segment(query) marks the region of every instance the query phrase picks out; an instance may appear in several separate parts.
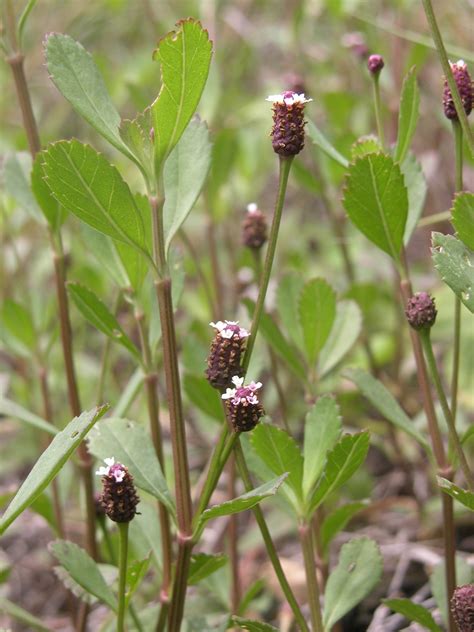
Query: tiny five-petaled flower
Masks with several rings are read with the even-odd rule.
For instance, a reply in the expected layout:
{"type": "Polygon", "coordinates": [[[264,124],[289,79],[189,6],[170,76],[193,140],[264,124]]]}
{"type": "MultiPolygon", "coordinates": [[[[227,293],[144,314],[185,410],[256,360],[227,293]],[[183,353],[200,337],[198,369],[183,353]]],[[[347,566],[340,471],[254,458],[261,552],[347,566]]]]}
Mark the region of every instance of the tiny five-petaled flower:
{"type": "Polygon", "coordinates": [[[112,476],[117,484],[118,483],[122,482],[125,476],[126,472],[121,463],[115,463],[115,457],[105,458],[104,461],[107,467],[102,466],[96,471],[96,475],[103,476],[112,476]]]}
{"type": "Polygon", "coordinates": [[[236,334],[241,338],[247,338],[250,334],[247,330],[243,328],[238,325],[238,321],[230,321],[226,320],[224,321],[211,322],[210,326],[216,329],[221,337],[226,339],[230,339],[236,334]]]}
{"type": "Polygon", "coordinates": [[[231,400],[233,405],[237,405],[246,401],[249,404],[255,405],[259,403],[258,397],[256,391],[262,387],[262,383],[253,381],[244,387],[244,377],[233,376],[232,381],[235,387],[236,388],[227,388],[226,393],[222,395],[222,400],[231,400]]]}

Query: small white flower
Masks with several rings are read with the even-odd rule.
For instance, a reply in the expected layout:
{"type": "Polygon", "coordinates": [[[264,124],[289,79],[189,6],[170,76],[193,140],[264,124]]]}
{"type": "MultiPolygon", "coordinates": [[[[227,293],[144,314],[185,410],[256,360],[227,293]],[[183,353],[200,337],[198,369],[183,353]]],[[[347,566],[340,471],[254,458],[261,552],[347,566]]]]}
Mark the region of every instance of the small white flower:
{"type": "Polygon", "coordinates": [[[122,482],[124,478],[126,473],[125,470],[121,469],[116,469],[113,473],[113,477],[114,477],[116,482],[118,483],[122,482]]]}
{"type": "Polygon", "coordinates": [[[266,98],[266,102],[267,101],[274,103],[283,105],[284,104],[288,106],[292,105],[296,103],[304,104],[308,102],[312,101],[312,99],[307,99],[303,93],[300,94],[296,93],[292,93],[289,91],[281,94],[271,95],[266,98]]]}
{"type": "Polygon", "coordinates": [[[465,60],[457,60],[459,61],[452,63],[454,62],[449,61],[451,68],[457,67],[458,69],[462,69],[466,68],[466,63],[463,61],[465,60]]]}
{"type": "Polygon", "coordinates": [[[222,394],[221,398],[224,400],[227,400],[235,397],[236,391],[236,389],[227,388],[225,394],[222,394]]]}
{"type": "Polygon", "coordinates": [[[234,376],[232,378],[232,383],[236,386],[234,387],[238,388],[242,387],[244,382],[244,377],[234,376]]]}
{"type": "Polygon", "coordinates": [[[94,473],[97,475],[101,476],[105,476],[109,475],[110,469],[115,463],[115,461],[114,457],[112,457],[104,459],[105,464],[106,463],[107,467],[102,466],[94,473]]]}
{"type": "Polygon", "coordinates": [[[252,202],[254,203],[249,203],[247,206],[247,212],[250,213],[254,213],[258,211],[258,207],[256,203],[252,202]]]}
{"type": "Polygon", "coordinates": [[[233,337],[235,333],[238,333],[239,337],[242,338],[248,337],[251,334],[243,328],[238,326],[238,321],[227,321],[218,321],[215,323],[213,322],[209,323],[211,327],[215,328],[219,333],[220,336],[225,339],[229,339],[233,337]],[[237,327],[238,331],[235,330],[237,327]]]}

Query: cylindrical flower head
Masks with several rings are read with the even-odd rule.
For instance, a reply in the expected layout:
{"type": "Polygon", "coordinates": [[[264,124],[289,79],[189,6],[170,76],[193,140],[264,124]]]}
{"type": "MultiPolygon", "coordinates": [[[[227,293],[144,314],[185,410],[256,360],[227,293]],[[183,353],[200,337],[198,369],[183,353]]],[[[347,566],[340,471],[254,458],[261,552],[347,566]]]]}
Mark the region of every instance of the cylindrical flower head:
{"type": "Polygon", "coordinates": [[[263,407],[259,401],[257,392],[263,385],[259,382],[252,382],[248,385],[244,385],[244,378],[235,376],[231,379],[235,388],[227,388],[226,393],[222,395],[222,399],[225,400],[229,415],[234,431],[239,432],[244,432],[252,430],[258,423],[260,419],[265,413],[263,407]]]}
{"type": "Polygon", "coordinates": [[[426,291],[417,293],[409,299],[405,312],[407,319],[412,328],[416,330],[429,329],[434,325],[436,319],[437,313],[434,300],[426,291]]]}
{"type": "Polygon", "coordinates": [[[103,486],[102,493],[100,498],[102,506],[107,516],[113,521],[119,523],[123,523],[130,522],[137,513],[136,508],[140,501],[136,491],[132,476],[126,467],[120,463],[115,463],[115,459],[113,457],[105,459],[106,467],[100,467],[96,474],[102,477],[102,482],[103,486]]]}
{"type": "Polygon", "coordinates": [[[209,324],[216,329],[216,332],[211,347],[207,362],[206,376],[210,384],[215,388],[221,390],[227,388],[232,382],[232,377],[236,375],[240,376],[242,371],[240,366],[242,354],[245,347],[246,338],[250,335],[248,331],[238,325],[238,321],[226,321],[228,320],[209,324]]]}
{"type": "Polygon", "coordinates": [[[374,75],[378,75],[384,66],[384,60],[382,56],[377,54],[374,54],[369,56],[367,63],[367,66],[370,72],[374,75]]]}
{"type": "MultiPolygon", "coordinates": [[[[455,63],[450,63],[451,70],[457,86],[466,115],[469,115],[473,108],[474,102],[474,93],[473,84],[467,68],[466,64],[462,59],[455,63]]],[[[444,82],[443,101],[443,105],[445,116],[451,120],[457,120],[458,116],[455,107],[451,91],[445,78],[444,82]]]]}
{"type": "Polygon", "coordinates": [[[313,99],[306,99],[304,94],[299,94],[292,91],[286,91],[281,94],[268,96],[267,101],[273,102],[273,119],[274,123],[272,131],[272,145],[275,152],[280,155],[286,157],[296,156],[303,149],[304,145],[305,132],[304,109],[306,103],[313,99]]]}
{"type": "Polygon", "coordinates": [[[266,216],[260,211],[255,203],[247,205],[247,212],[242,225],[242,240],[244,245],[249,248],[257,250],[260,249],[267,240],[267,223],[266,216]]]}
{"type": "Polygon", "coordinates": [[[451,599],[451,610],[459,632],[473,632],[474,628],[474,584],[468,584],[456,588],[451,599]]]}

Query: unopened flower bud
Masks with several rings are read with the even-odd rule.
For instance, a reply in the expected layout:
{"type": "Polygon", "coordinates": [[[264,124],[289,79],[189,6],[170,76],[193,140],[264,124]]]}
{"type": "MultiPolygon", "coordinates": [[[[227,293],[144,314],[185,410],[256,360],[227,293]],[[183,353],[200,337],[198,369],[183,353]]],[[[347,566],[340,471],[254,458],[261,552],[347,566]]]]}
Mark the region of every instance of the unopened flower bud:
{"type": "Polygon", "coordinates": [[[106,467],[100,467],[96,474],[102,477],[102,482],[103,486],[102,493],[100,498],[102,506],[107,516],[113,521],[119,523],[124,523],[129,522],[133,519],[137,512],[136,507],[140,501],[136,491],[132,476],[126,467],[120,463],[115,463],[114,457],[105,459],[106,467]]]}
{"type": "Polygon", "coordinates": [[[244,385],[244,377],[233,376],[232,381],[235,388],[227,388],[226,393],[222,395],[222,399],[226,401],[228,412],[234,431],[239,432],[244,432],[252,430],[258,423],[260,419],[265,413],[263,407],[259,401],[257,392],[263,385],[259,382],[252,382],[248,385],[244,385]]]}
{"type": "Polygon", "coordinates": [[[306,99],[304,94],[299,94],[292,91],[286,91],[281,94],[268,96],[267,101],[273,102],[273,117],[274,125],[272,131],[272,145],[275,152],[280,155],[286,157],[296,156],[303,149],[304,145],[305,132],[304,109],[306,103],[313,99],[306,99]]]}
{"type": "Polygon", "coordinates": [[[369,56],[367,63],[367,66],[372,75],[378,75],[384,66],[384,60],[382,56],[377,54],[374,54],[369,56]]]}
{"type": "Polygon", "coordinates": [[[451,610],[459,632],[473,632],[474,628],[474,584],[468,584],[456,588],[451,599],[451,610]]]}
{"type": "Polygon", "coordinates": [[[266,216],[260,211],[255,203],[247,205],[247,213],[242,225],[242,240],[244,245],[249,248],[257,250],[260,249],[267,240],[267,223],[266,216]]]}
{"type": "MultiPolygon", "coordinates": [[[[466,115],[469,115],[473,108],[474,102],[474,93],[473,84],[467,68],[466,64],[462,59],[455,63],[450,63],[451,70],[457,86],[466,115]]],[[[451,91],[445,78],[444,82],[443,101],[443,105],[445,116],[451,120],[457,120],[458,116],[455,107],[451,91]]]]}
{"type": "Polygon", "coordinates": [[[250,335],[248,331],[238,325],[238,321],[226,321],[228,320],[209,324],[216,329],[215,337],[212,342],[210,352],[207,363],[206,376],[210,384],[215,388],[221,390],[229,386],[232,382],[232,377],[236,375],[240,377],[242,370],[240,364],[242,355],[247,337],[250,335]]]}
{"type": "Polygon", "coordinates": [[[409,299],[405,312],[407,319],[412,328],[416,330],[429,329],[434,325],[436,319],[437,313],[434,300],[426,291],[417,293],[409,299]]]}

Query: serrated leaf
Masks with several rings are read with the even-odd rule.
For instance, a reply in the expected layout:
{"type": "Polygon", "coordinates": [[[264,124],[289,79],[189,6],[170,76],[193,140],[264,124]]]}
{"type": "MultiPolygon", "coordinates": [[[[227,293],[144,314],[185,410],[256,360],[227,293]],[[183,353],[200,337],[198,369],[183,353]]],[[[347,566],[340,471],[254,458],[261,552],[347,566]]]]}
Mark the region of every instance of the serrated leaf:
{"type": "Polygon", "coordinates": [[[412,235],[423,212],[427,190],[427,183],[420,164],[412,153],[408,153],[400,167],[408,193],[408,213],[403,240],[405,245],[407,245],[412,235]]]}
{"type": "Polygon", "coordinates": [[[73,140],[54,143],[42,152],[43,160],[43,167],[47,183],[54,197],[68,210],[96,230],[137,249],[150,260],[142,216],[127,185],[116,168],[109,163],[104,157],[88,145],[73,140]]]}
{"type": "Polygon", "coordinates": [[[117,610],[117,602],[115,596],[102,575],[95,561],[80,547],[75,543],[59,539],[50,543],[48,548],[55,557],[72,578],[76,582],[85,590],[107,605],[113,610],[117,610]]]}
{"type": "Polygon", "coordinates": [[[367,502],[361,501],[346,504],[336,509],[326,516],[320,528],[321,547],[324,553],[327,553],[330,543],[333,539],[347,524],[356,513],[368,506],[367,502]]]}
{"type": "Polygon", "coordinates": [[[420,98],[416,72],[416,68],[412,67],[404,79],[400,100],[400,104],[398,122],[398,130],[397,141],[394,152],[394,160],[399,163],[402,163],[407,155],[413,135],[415,131],[419,115],[419,106],[420,98]]]}
{"type": "Polygon", "coordinates": [[[348,612],[365,598],[379,581],[382,573],[383,564],[382,557],[376,542],[368,538],[361,538],[352,540],[342,546],[337,567],[331,573],[327,582],[325,592],[325,600],[323,618],[324,627],[327,631],[348,612]]]}
{"type": "Polygon", "coordinates": [[[198,553],[193,555],[191,561],[188,581],[188,585],[194,585],[226,565],[228,562],[227,556],[223,555],[210,555],[203,553],[198,553]]]}
{"type": "MultiPolygon", "coordinates": [[[[447,626],[448,618],[448,601],[446,591],[446,583],[445,562],[443,560],[435,567],[430,577],[430,585],[433,596],[441,613],[443,623],[447,626]]],[[[470,566],[462,556],[456,554],[456,584],[459,586],[472,583],[474,579],[474,568],[470,566]]]]}
{"type": "Polygon", "coordinates": [[[45,53],[47,66],[51,79],[61,93],[77,112],[100,134],[115,147],[132,160],[137,161],[119,135],[120,116],[112,102],[102,77],[92,57],[79,42],[67,35],[56,33],[48,36],[45,43],[45,53]]]}
{"type": "Polygon", "coordinates": [[[51,632],[50,628],[46,627],[40,620],[16,604],[4,597],[0,595],[0,612],[4,613],[26,625],[27,629],[36,630],[40,632],[51,632]]]}
{"type": "Polygon", "coordinates": [[[399,261],[400,254],[408,211],[408,195],[400,168],[387,154],[373,153],[358,159],[350,165],[347,173],[343,203],[350,219],[366,237],[395,260],[399,261]]]}
{"type": "Polygon", "coordinates": [[[18,404],[8,399],[9,398],[0,397],[0,414],[18,419],[23,422],[54,436],[59,432],[52,424],[18,404]]]}
{"type": "Polygon", "coordinates": [[[301,292],[298,308],[299,320],[302,329],[305,348],[305,353],[309,363],[313,366],[329,335],[336,316],[336,300],[335,293],[331,286],[322,278],[317,278],[306,283],[301,292]]]}
{"type": "Polygon", "coordinates": [[[169,156],[165,164],[163,176],[165,197],[163,216],[165,239],[165,248],[167,252],[173,238],[183,224],[198,199],[208,173],[211,161],[211,145],[207,125],[195,117],[185,129],[178,143],[169,156]]]}
{"type": "Polygon", "coordinates": [[[290,486],[297,498],[301,500],[302,496],[303,466],[303,457],[299,448],[294,439],[285,431],[273,425],[260,422],[254,430],[251,437],[251,443],[256,453],[265,464],[275,475],[280,476],[287,472],[288,474],[285,482],[290,486]]]}
{"type": "Polygon", "coordinates": [[[163,474],[152,444],[150,435],[146,432],[144,428],[127,419],[115,418],[108,418],[98,425],[88,439],[88,447],[90,452],[100,460],[113,456],[117,461],[122,463],[128,467],[133,476],[136,486],[151,494],[166,506],[174,516],[175,509],[163,474]]]}
{"type": "Polygon", "coordinates": [[[43,155],[39,152],[35,158],[31,172],[31,188],[37,203],[48,223],[53,233],[57,232],[65,220],[67,215],[65,210],[52,195],[50,190],[44,179],[45,175],[43,169],[43,155]]]}
{"type": "Polygon", "coordinates": [[[31,315],[24,306],[8,298],[3,301],[0,313],[0,324],[23,350],[26,355],[35,350],[36,346],[36,335],[34,326],[31,315]]]}
{"type": "Polygon", "coordinates": [[[474,251],[474,193],[464,191],[456,194],[451,212],[452,216],[452,222],[456,230],[458,236],[471,251],[474,251]]]}
{"type": "Polygon", "coordinates": [[[344,370],[343,375],[357,386],[361,392],[382,415],[394,425],[408,434],[418,441],[429,454],[430,448],[429,444],[422,434],[415,427],[412,420],[408,417],[395,398],[381,382],[362,369],[355,368],[344,370]]]}
{"type": "Polygon", "coordinates": [[[289,335],[298,348],[303,349],[303,337],[298,315],[298,302],[301,291],[304,285],[304,279],[300,276],[291,274],[282,278],[278,286],[276,297],[276,301],[279,318],[287,335],[289,335]]]}
{"type": "Polygon", "coordinates": [[[320,477],[327,459],[327,452],[333,448],[341,432],[341,421],[339,408],[334,398],[328,395],[319,398],[306,416],[304,427],[304,464],[303,487],[303,495],[307,499],[314,485],[320,477]]]}
{"type": "Polygon", "coordinates": [[[201,97],[208,76],[212,52],[212,45],[207,33],[198,21],[190,18],[177,22],[177,31],[171,32],[161,39],[155,52],[153,58],[160,63],[162,85],[158,96],[152,107],[152,112],[154,131],[154,150],[155,170],[157,174],[161,172],[164,162],[178,142],[196,109],[201,97]]]}
{"type": "Polygon", "coordinates": [[[402,615],[410,621],[416,622],[431,632],[442,632],[441,628],[436,624],[430,611],[420,604],[415,603],[408,599],[401,599],[384,599],[382,600],[385,605],[392,610],[402,615]]]}
{"type": "Polygon", "coordinates": [[[351,147],[351,158],[353,162],[356,158],[365,156],[366,154],[375,153],[383,151],[380,141],[376,136],[372,135],[369,135],[360,137],[351,147]]]}
{"type": "Polygon", "coordinates": [[[61,432],[57,433],[48,447],[42,454],[33,467],[26,479],[23,483],[0,520],[0,536],[8,527],[25,509],[29,507],[55,477],[84,438],[98,420],[107,410],[107,405],[82,413],[79,417],[75,417],[61,432]]]}
{"type": "Polygon", "coordinates": [[[313,144],[317,145],[322,151],[336,162],[345,168],[349,167],[349,162],[330,142],[312,121],[307,121],[306,131],[313,144]]]}
{"type": "Polygon", "coordinates": [[[151,552],[143,559],[134,561],[127,567],[126,585],[127,589],[126,596],[126,603],[127,607],[133,595],[139,587],[147,572],[150,564],[150,558],[151,552]]]}
{"type": "Polygon", "coordinates": [[[266,483],[236,498],[211,507],[203,512],[200,517],[199,523],[199,527],[203,527],[206,522],[217,517],[235,514],[252,508],[266,498],[275,495],[285,480],[287,473],[266,483]]]}
{"type": "Polygon", "coordinates": [[[465,506],[472,511],[474,511],[474,493],[470,491],[462,489],[450,481],[442,477],[437,476],[438,485],[442,490],[461,503],[465,506]]]}
{"type": "Polygon", "coordinates": [[[355,301],[348,300],[344,300],[337,303],[336,310],[336,316],[330,333],[319,355],[318,364],[318,374],[321,379],[335,368],[344,357],[352,348],[356,342],[360,334],[362,326],[362,314],[360,309],[355,301]]]}
{"type": "Polygon", "coordinates": [[[474,253],[467,248],[461,241],[450,235],[444,235],[433,231],[432,236],[432,255],[434,266],[439,273],[443,281],[447,284],[470,311],[474,314],[474,253]]]}
{"type": "Polygon", "coordinates": [[[332,493],[343,485],[354,473],[360,466],[364,462],[369,446],[370,435],[368,431],[365,431],[351,435],[347,434],[342,437],[335,446],[328,454],[326,466],[320,479],[311,496],[308,508],[308,516],[312,515],[319,505],[332,493]]]}
{"type": "Polygon", "coordinates": [[[223,418],[223,413],[222,404],[218,392],[213,388],[210,385],[204,377],[196,376],[189,374],[185,374],[183,381],[183,386],[187,396],[192,403],[200,410],[217,421],[221,422],[223,418]]]}
{"type": "Polygon", "coordinates": [[[139,160],[146,174],[147,178],[151,181],[153,177],[153,152],[151,107],[147,107],[143,112],[138,114],[135,119],[131,120],[126,119],[121,121],[119,131],[120,137],[130,150],[139,160]]]}
{"type": "Polygon", "coordinates": [[[244,618],[236,616],[232,616],[230,620],[231,624],[249,632],[278,632],[278,629],[271,625],[270,624],[254,620],[244,618]]]}
{"type": "Polygon", "coordinates": [[[67,285],[69,293],[74,303],[86,320],[93,326],[111,339],[124,347],[140,362],[141,356],[139,350],[125,333],[114,315],[108,309],[104,303],[90,290],[84,286],[78,283],[69,282],[67,285]]]}
{"type": "Polygon", "coordinates": [[[98,602],[97,598],[88,592],[73,579],[66,569],[59,565],[53,567],[54,574],[64,586],[68,590],[76,597],[85,603],[92,605],[98,602]]]}

